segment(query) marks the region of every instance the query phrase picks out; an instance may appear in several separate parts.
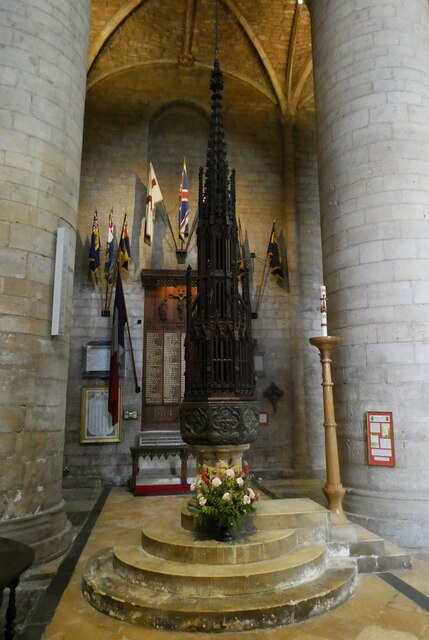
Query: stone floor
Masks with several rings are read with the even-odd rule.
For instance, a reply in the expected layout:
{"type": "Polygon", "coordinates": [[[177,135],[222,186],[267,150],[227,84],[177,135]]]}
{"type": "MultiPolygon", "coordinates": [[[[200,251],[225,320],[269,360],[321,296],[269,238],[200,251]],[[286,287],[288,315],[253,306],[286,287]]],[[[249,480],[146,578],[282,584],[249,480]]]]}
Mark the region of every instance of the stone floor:
{"type": "MultiPolygon", "coordinates": [[[[112,545],[137,527],[148,501],[157,501],[156,497],[134,497],[124,488],[112,489],[69,489],[64,492],[68,514],[75,528],[76,537],[72,548],[67,556],[48,565],[30,570],[24,578],[18,592],[17,640],[142,640],[202,640],[215,635],[222,640],[239,640],[236,633],[211,634],[197,633],[192,634],[141,628],[109,618],[92,608],[81,595],[81,578],[83,567],[87,559],[101,549],[112,545]]],[[[408,571],[366,575],[360,575],[357,592],[348,602],[331,612],[293,626],[240,633],[240,640],[259,640],[429,640],[429,550],[413,551],[413,569],[408,571]]],[[[279,497],[288,497],[290,490],[278,483],[267,483],[267,493],[279,497]]],[[[297,497],[295,489],[290,497],[297,497]]],[[[173,496],[167,500],[175,501],[177,497],[173,496]]]]}

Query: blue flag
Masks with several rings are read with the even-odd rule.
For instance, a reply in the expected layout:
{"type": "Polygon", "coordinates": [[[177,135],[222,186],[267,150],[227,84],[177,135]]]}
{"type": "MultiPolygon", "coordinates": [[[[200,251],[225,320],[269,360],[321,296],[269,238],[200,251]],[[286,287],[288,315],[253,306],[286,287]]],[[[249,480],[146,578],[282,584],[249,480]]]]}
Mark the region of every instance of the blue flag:
{"type": "Polygon", "coordinates": [[[128,270],[128,265],[130,257],[130,245],[128,231],[127,214],[125,214],[122,229],[120,241],[119,246],[119,260],[120,264],[124,269],[128,270]]]}
{"type": "Polygon", "coordinates": [[[96,210],[93,218],[89,258],[89,263],[90,269],[94,274],[99,269],[100,265],[100,246],[99,227],[98,214],[96,210]]]}
{"type": "Polygon", "coordinates": [[[277,239],[275,227],[275,223],[274,221],[271,232],[268,246],[267,250],[267,254],[269,257],[271,273],[283,279],[284,277],[284,273],[281,254],[279,246],[277,239]]]}
{"type": "Polygon", "coordinates": [[[108,232],[105,252],[105,256],[104,271],[106,279],[110,284],[112,283],[113,265],[114,246],[113,245],[114,234],[113,213],[112,209],[109,214],[108,232]]]}

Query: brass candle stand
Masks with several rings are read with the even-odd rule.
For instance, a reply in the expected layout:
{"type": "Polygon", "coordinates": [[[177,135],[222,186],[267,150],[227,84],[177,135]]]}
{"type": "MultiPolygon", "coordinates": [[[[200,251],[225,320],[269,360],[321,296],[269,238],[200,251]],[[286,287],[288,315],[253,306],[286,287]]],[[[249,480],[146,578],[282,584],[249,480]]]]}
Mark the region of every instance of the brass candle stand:
{"type": "Polygon", "coordinates": [[[342,503],[346,491],[341,482],[338,451],[334,405],[333,396],[333,385],[331,373],[331,354],[333,350],[340,342],[341,338],[337,336],[319,336],[308,339],[311,344],[319,349],[322,366],[322,378],[324,413],[325,442],[326,470],[327,480],[323,490],[326,496],[331,514],[331,521],[335,524],[339,524],[348,521],[344,513],[342,503]]]}

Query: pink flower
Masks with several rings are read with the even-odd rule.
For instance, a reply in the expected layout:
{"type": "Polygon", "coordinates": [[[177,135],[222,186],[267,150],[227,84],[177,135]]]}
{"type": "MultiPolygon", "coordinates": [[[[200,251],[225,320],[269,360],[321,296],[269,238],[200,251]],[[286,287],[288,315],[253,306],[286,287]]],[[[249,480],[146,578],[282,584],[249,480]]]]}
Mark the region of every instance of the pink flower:
{"type": "Polygon", "coordinates": [[[243,486],[244,482],[243,478],[242,477],[238,477],[236,480],[236,482],[240,487],[243,486]]]}
{"type": "Polygon", "coordinates": [[[249,495],[244,495],[243,498],[243,503],[245,504],[249,504],[251,503],[251,499],[249,495]]]}
{"type": "Polygon", "coordinates": [[[255,499],[255,493],[250,487],[247,489],[247,493],[250,499],[253,500],[255,499]]]}
{"type": "Polygon", "coordinates": [[[212,485],[215,487],[217,487],[221,485],[222,483],[221,479],[217,477],[215,477],[212,481],[212,485]]]}
{"type": "Polygon", "coordinates": [[[234,477],[235,473],[233,468],[228,468],[226,471],[225,475],[228,477],[234,477]]]}
{"type": "Polygon", "coordinates": [[[202,496],[199,496],[198,502],[200,506],[204,506],[205,505],[207,501],[205,497],[201,495],[202,496]]]}
{"type": "Polygon", "coordinates": [[[230,500],[231,498],[231,496],[229,492],[226,492],[222,497],[223,500],[230,500]]]}

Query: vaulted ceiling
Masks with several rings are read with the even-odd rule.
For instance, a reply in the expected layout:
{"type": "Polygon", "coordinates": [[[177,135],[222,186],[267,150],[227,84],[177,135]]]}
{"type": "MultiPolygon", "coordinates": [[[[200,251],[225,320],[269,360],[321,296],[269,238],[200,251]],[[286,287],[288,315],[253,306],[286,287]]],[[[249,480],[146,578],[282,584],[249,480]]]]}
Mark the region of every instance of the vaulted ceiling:
{"type": "MultiPolygon", "coordinates": [[[[215,0],[92,0],[90,41],[87,61],[89,95],[96,96],[98,104],[108,109],[124,108],[151,111],[167,101],[188,99],[197,102],[200,95],[207,97],[207,77],[213,63],[215,35],[215,0]]],[[[296,0],[218,0],[218,30],[219,58],[226,77],[232,79],[232,97],[242,100],[252,100],[252,96],[262,97],[277,106],[281,117],[294,117],[297,112],[314,109],[310,25],[308,10],[296,0]]]]}

